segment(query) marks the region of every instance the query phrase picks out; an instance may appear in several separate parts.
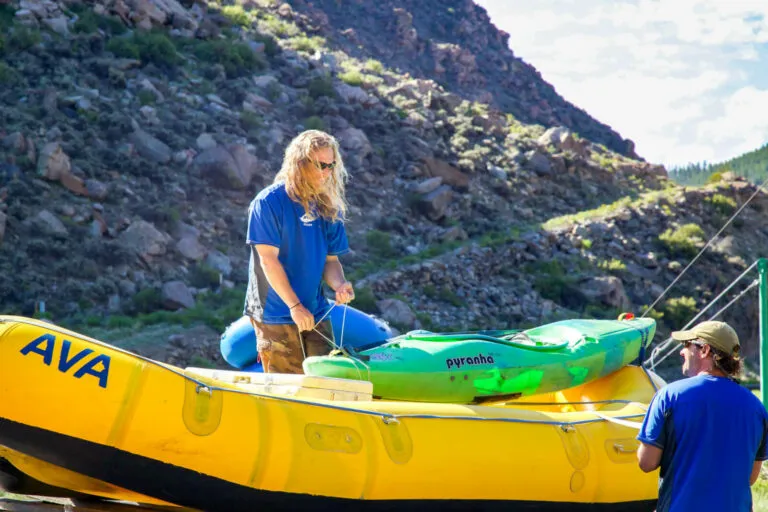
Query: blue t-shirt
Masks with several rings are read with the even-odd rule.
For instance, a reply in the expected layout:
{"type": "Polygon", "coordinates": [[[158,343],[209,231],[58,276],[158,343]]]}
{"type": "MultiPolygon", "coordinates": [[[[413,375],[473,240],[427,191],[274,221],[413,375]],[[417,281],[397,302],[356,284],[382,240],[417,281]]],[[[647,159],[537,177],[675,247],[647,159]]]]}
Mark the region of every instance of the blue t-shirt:
{"type": "Polygon", "coordinates": [[[330,305],[322,294],[322,279],[327,256],[337,256],[350,251],[345,229],[341,221],[332,222],[317,215],[306,215],[302,205],[290,199],[283,183],[276,183],[262,190],[251,203],[249,213],[247,244],[251,245],[249,280],[244,312],[259,322],[271,324],[292,324],[289,307],[270,286],[262,270],[255,244],[269,245],[280,248],[278,258],[286,273],[291,286],[304,307],[314,314],[316,322],[326,313],[330,305]]]}
{"type": "Polygon", "coordinates": [[[656,512],[716,511],[749,512],[753,506],[749,481],[754,461],[767,460],[766,437],[768,430],[768,414],[760,401],[747,389],[728,378],[700,375],[671,383],[657,392],[650,405],[637,438],[642,442],[662,449],[659,496],[656,512]]]}

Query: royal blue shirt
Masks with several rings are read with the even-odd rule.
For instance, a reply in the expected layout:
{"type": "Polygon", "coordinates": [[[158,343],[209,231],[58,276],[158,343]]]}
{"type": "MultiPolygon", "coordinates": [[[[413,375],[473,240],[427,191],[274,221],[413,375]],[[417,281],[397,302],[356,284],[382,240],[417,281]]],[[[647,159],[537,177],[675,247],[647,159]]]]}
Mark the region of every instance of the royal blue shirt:
{"type": "Polygon", "coordinates": [[[313,313],[317,322],[331,306],[322,293],[323,273],[327,256],[337,256],[350,251],[345,229],[341,221],[333,222],[317,215],[307,215],[300,203],[291,200],[283,183],[276,183],[262,190],[250,204],[247,241],[251,248],[249,271],[249,280],[244,313],[263,323],[272,324],[284,324],[293,323],[289,308],[269,284],[263,272],[255,245],[260,244],[270,245],[279,248],[278,258],[286,273],[290,284],[303,306],[313,313]]]}
{"type": "Polygon", "coordinates": [[[753,508],[749,481],[754,461],[767,460],[766,437],[768,430],[768,415],[762,403],[747,389],[728,378],[700,375],[671,383],[657,392],[650,405],[637,438],[642,442],[662,449],[659,496],[656,512],[718,511],[749,512],[753,508]]]}

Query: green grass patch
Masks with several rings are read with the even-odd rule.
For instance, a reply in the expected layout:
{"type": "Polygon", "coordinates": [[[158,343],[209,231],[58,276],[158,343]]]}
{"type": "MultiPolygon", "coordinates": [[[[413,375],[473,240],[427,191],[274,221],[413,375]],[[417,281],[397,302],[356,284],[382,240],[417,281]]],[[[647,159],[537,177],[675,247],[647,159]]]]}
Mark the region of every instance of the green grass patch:
{"type": "Polygon", "coordinates": [[[193,355],[190,359],[189,366],[193,367],[215,369],[217,365],[212,361],[204,357],[197,355],[193,355]]]}
{"type": "Polygon", "coordinates": [[[705,234],[702,228],[695,224],[691,223],[679,227],[675,229],[669,228],[662,233],[658,238],[664,248],[673,256],[687,257],[689,258],[695,256],[699,250],[697,244],[703,241],[705,234]]]}
{"type": "Polygon", "coordinates": [[[110,331],[127,331],[134,332],[148,327],[167,324],[187,327],[197,324],[204,324],[221,333],[234,320],[241,317],[245,292],[244,288],[227,289],[215,292],[206,292],[198,294],[196,298],[196,305],[192,308],[175,311],[163,310],[159,289],[147,288],[134,295],[133,305],[136,312],[133,316],[123,315],[101,316],[93,315],[62,320],[61,324],[76,331],[94,333],[89,335],[99,338],[108,335],[110,331]]]}
{"type": "Polygon", "coordinates": [[[768,512],[768,476],[765,469],[761,472],[760,479],[752,486],[753,508],[753,512],[768,512]]]}
{"type": "Polygon", "coordinates": [[[598,264],[598,268],[604,271],[613,273],[617,272],[621,272],[626,270],[626,264],[622,261],[614,258],[609,260],[601,260],[598,264]]]}
{"type": "Polygon", "coordinates": [[[302,51],[311,53],[324,47],[326,43],[324,38],[317,36],[311,36],[301,35],[296,37],[292,38],[287,41],[287,45],[291,48],[297,51],[302,51]]]}
{"type": "Polygon", "coordinates": [[[574,214],[565,215],[553,218],[547,221],[543,225],[544,229],[549,230],[567,226],[577,222],[596,220],[609,216],[623,209],[631,207],[637,208],[662,202],[670,193],[671,191],[659,190],[643,193],[636,197],[627,196],[608,204],[605,204],[591,210],[587,210],[574,214]]]}

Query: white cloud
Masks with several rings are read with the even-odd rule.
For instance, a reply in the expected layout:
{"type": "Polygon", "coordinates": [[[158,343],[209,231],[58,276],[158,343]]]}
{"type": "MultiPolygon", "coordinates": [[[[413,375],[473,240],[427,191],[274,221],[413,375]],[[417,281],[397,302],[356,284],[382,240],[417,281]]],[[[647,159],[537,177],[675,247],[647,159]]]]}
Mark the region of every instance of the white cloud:
{"type": "Polygon", "coordinates": [[[637,152],[651,161],[674,165],[703,160],[720,161],[757,147],[767,142],[768,96],[768,74],[758,70],[768,67],[768,0],[578,0],[540,0],[536,2],[509,2],[505,0],[476,0],[489,11],[492,22],[510,34],[510,45],[515,54],[538,69],[562,96],[635,142],[637,152]]]}
{"type": "Polygon", "coordinates": [[[737,154],[756,149],[768,141],[768,90],[761,90],[751,86],[747,86],[736,91],[724,101],[724,112],[720,115],[702,122],[698,125],[698,135],[703,140],[709,141],[716,146],[730,145],[737,154]]]}

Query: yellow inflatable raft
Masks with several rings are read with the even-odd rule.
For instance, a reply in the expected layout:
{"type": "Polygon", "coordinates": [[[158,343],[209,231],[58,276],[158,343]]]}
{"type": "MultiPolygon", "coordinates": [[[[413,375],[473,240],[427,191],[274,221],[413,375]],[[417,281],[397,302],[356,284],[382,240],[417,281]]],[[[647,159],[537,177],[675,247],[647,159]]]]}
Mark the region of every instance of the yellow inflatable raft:
{"type": "Polygon", "coordinates": [[[430,508],[481,510],[653,510],[657,493],[657,473],[643,474],[636,464],[636,427],[661,379],[633,365],[574,389],[481,406],[372,401],[370,382],[316,377],[255,374],[175,367],[153,361],[45,322],[17,317],[0,317],[0,455],[24,476],[55,487],[95,496],[157,504],[172,504],[206,511],[347,510],[423,510],[430,508]]]}

